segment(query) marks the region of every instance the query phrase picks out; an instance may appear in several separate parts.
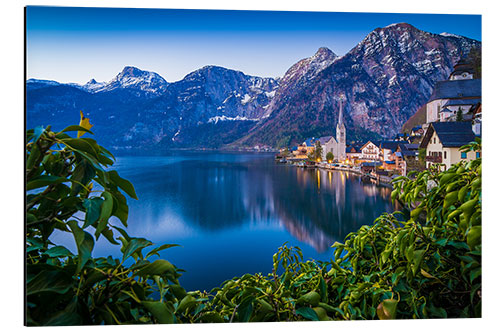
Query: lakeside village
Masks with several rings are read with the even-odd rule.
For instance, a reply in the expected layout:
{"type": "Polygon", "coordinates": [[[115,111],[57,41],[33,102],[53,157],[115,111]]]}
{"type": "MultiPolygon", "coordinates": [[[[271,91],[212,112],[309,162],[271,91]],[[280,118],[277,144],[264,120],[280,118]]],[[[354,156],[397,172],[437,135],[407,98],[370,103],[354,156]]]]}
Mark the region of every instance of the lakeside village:
{"type": "Polygon", "coordinates": [[[336,138],[329,136],[307,139],[300,145],[290,149],[284,148],[275,156],[278,163],[287,163],[306,168],[319,168],[350,171],[371,179],[380,184],[391,184],[392,179],[401,175],[405,176],[411,171],[421,171],[433,164],[439,164],[442,171],[461,161],[468,161],[481,157],[481,152],[462,152],[458,149],[481,136],[481,79],[477,78],[472,65],[461,60],[455,66],[447,81],[437,82],[428,101],[416,114],[423,114],[423,123],[412,128],[409,133],[399,133],[392,141],[371,141],[346,144],[346,131],[343,121],[342,102],[340,106],[338,123],[336,129],[336,138]]]}

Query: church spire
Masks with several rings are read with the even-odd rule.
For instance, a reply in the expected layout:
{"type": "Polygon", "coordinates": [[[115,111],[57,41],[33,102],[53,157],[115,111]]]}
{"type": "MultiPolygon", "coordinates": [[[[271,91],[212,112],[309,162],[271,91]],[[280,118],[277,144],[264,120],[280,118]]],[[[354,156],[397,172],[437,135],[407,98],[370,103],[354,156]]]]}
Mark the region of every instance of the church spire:
{"type": "Polygon", "coordinates": [[[340,99],[340,107],[338,123],[339,126],[343,124],[343,113],[342,102],[343,100],[341,96],[340,99]]]}
{"type": "Polygon", "coordinates": [[[346,151],[345,153],[346,145],[346,129],[343,120],[343,106],[344,96],[340,96],[339,103],[340,101],[339,116],[337,127],[337,144],[338,142],[337,151],[337,156],[339,160],[341,160],[345,159],[345,157],[346,151]]]}

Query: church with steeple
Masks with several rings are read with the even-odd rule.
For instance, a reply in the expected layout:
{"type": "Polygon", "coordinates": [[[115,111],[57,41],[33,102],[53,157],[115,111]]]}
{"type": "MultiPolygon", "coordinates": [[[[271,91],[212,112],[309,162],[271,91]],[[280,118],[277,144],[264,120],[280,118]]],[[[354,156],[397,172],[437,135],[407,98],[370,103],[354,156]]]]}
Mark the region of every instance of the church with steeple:
{"type": "Polygon", "coordinates": [[[334,156],[334,160],[345,160],[346,156],[346,131],[345,126],[343,122],[343,106],[342,104],[343,100],[341,97],[340,102],[339,115],[338,122],[336,128],[336,138],[332,136],[328,136],[322,137],[318,139],[321,144],[323,152],[322,156],[323,160],[326,160],[326,153],[331,152],[334,156]]]}

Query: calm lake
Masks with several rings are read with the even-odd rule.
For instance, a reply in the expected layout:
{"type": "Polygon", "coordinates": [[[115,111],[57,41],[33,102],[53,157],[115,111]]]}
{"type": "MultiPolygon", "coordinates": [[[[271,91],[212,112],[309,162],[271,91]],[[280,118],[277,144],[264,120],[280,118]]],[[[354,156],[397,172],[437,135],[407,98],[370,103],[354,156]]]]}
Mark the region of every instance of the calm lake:
{"type": "MultiPolygon", "coordinates": [[[[390,189],[363,182],[359,176],[342,171],[310,170],[275,163],[273,154],[201,152],[176,152],[166,156],[142,157],[118,157],[114,167],[122,177],[128,179],[134,184],[139,200],[129,199],[129,224],[128,233],[133,236],[147,238],[156,244],[173,243],[182,245],[161,252],[161,256],[186,271],[179,281],[187,290],[202,289],[208,290],[235,276],[256,272],[269,273],[272,268],[272,256],[284,242],[301,247],[305,259],[329,260],[333,251],[330,247],[335,241],[342,241],[347,234],[365,224],[372,224],[374,219],[384,212],[394,210],[390,201],[390,189]]],[[[100,238],[94,250],[94,256],[120,255],[119,246],[113,246],[100,238]]],[[[121,226],[116,219],[113,224],[121,226]]]]}

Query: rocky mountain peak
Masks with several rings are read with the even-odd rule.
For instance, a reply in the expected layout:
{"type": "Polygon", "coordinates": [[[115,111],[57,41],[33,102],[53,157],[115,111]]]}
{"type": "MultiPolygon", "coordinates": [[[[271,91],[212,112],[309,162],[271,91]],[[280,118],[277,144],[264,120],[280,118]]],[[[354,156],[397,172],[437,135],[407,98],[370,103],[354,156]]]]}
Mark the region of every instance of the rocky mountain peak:
{"type": "Polygon", "coordinates": [[[325,47],[320,47],[316,53],[312,56],[301,60],[295,64],[288,70],[280,81],[280,90],[289,90],[296,86],[301,84],[315,76],[333,63],[339,57],[332,51],[325,47]]]}
{"type": "Polygon", "coordinates": [[[125,76],[132,77],[139,77],[147,73],[149,72],[147,72],[139,69],[139,68],[131,66],[125,66],[122,71],[117,75],[120,77],[127,77],[125,76]]]}
{"type": "Polygon", "coordinates": [[[396,30],[407,29],[418,30],[417,28],[410,24],[403,22],[399,22],[401,23],[395,23],[388,25],[380,29],[387,30],[396,30]]]}
{"type": "Polygon", "coordinates": [[[332,51],[329,48],[325,47],[320,47],[313,57],[315,61],[331,61],[335,60],[338,56],[332,51]]]}
{"type": "Polygon", "coordinates": [[[339,96],[345,96],[342,111],[348,140],[363,140],[392,136],[409,117],[427,101],[435,82],[446,79],[459,59],[473,48],[480,48],[482,43],[465,37],[424,32],[406,23],[397,23],[374,30],[344,56],[340,57],[326,47],[320,47],[313,55],[297,62],[279,80],[248,75],[240,71],[209,65],[187,74],[184,79],[168,84],[160,75],[128,65],[109,82],[97,82],[93,79],[83,86],[38,80],[28,80],[28,111],[31,122],[50,120],[61,124],[80,110],[89,110],[98,128],[101,123],[102,135],[108,135],[116,146],[145,146],[153,144],[193,147],[208,147],[226,144],[248,146],[259,144],[280,146],[297,143],[308,137],[334,135],[339,116],[339,96]],[[54,96],[37,89],[53,85],[54,96]],[[113,123],[117,114],[124,114],[119,125],[113,123]],[[64,110],[66,118],[51,110],[64,110]],[[92,94],[87,94],[67,86],[79,88],[92,94]]]}

